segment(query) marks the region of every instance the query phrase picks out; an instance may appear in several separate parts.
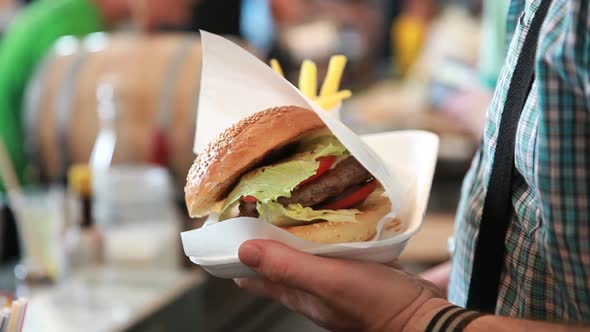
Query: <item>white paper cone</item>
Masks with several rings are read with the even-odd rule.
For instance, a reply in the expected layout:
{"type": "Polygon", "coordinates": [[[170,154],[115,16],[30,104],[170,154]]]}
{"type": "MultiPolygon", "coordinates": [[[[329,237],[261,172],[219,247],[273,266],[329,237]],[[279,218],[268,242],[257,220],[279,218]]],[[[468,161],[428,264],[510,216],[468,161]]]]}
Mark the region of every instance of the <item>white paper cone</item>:
{"type": "Polygon", "coordinates": [[[277,227],[259,219],[239,217],[218,223],[213,215],[202,229],[181,233],[185,253],[194,262],[203,266],[217,276],[231,278],[247,275],[249,270],[238,261],[237,252],[240,244],[249,239],[274,239],[308,252],[326,256],[343,257],[383,262],[394,259],[400,254],[408,239],[419,229],[427,202],[438,149],[438,139],[434,134],[416,131],[376,134],[361,138],[340,122],[338,114],[331,114],[310,100],[284,78],[276,74],[269,66],[230,41],[219,36],[202,31],[203,58],[199,104],[195,141],[195,153],[199,152],[224,130],[248,115],[276,106],[294,105],[314,110],[332,132],[350,152],[383,186],[392,203],[392,211],[379,224],[375,241],[329,245],[318,244],[301,239],[277,227]],[[395,232],[383,231],[392,217],[397,217],[402,223],[402,229],[395,232]]]}

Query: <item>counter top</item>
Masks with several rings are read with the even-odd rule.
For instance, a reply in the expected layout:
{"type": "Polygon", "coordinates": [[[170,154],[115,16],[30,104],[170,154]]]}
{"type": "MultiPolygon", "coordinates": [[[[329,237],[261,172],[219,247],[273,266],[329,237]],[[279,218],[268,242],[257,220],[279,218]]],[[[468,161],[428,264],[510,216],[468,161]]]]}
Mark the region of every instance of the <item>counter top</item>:
{"type": "Polygon", "coordinates": [[[193,288],[199,287],[206,279],[206,274],[199,270],[188,271],[153,269],[109,268],[95,268],[80,272],[57,285],[46,289],[33,289],[23,331],[28,332],[45,331],[76,332],[80,331],[93,332],[110,332],[127,331],[148,318],[193,288]]]}

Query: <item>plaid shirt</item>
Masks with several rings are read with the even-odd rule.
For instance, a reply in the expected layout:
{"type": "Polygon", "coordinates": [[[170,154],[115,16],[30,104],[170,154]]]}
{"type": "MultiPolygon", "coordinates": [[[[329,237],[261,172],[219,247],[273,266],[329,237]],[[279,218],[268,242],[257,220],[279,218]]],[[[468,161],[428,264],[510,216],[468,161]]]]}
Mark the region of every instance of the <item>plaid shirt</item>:
{"type": "MultiPolygon", "coordinates": [[[[506,251],[496,311],[498,315],[567,322],[590,322],[590,9],[588,0],[553,0],[539,38],[536,62],[536,77],[518,125],[515,150],[515,175],[513,179],[512,194],[513,213],[505,241],[506,251]]],[[[493,100],[489,108],[483,142],[464,181],[456,223],[452,273],[449,288],[449,301],[462,306],[466,304],[474,251],[496,144],[501,114],[514,68],[528,29],[541,0],[512,0],[508,16],[509,47],[493,100]]]]}

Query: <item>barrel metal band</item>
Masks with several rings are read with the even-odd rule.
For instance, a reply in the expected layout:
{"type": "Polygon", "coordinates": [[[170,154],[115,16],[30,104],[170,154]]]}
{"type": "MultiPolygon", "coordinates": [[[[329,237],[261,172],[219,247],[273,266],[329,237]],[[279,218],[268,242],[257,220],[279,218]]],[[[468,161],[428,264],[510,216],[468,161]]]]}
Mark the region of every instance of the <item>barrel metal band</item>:
{"type": "Polygon", "coordinates": [[[175,94],[178,83],[178,78],[182,72],[183,66],[185,59],[189,56],[191,51],[197,40],[194,36],[187,36],[175,50],[173,55],[168,63],[162,79],[159,96],[158,97],[158,124],[160,128],[167,129],[170,124],[170,112],[175,99],[175,94]]]}
{"type": "Polygon", "coordinates": [[[75,89],[79,72],[82,68],[85,61],[88,57],[88,52],[82,49],[75,57],[66,71],[62,82],[58,90],[55,107],[57,120],[58,141],[60,158],[59,175],[58,179],[61,180],[65,179],[67,175],[67,168],[71,160],[69,151],[68,136],[69,128],[71,120],[75,93],[75,89]]]}
{"type": "Polygon", "coordinates": [[[47,82],[49,72],[56,60],[55,54],[52,52],[45,56],[40,64],[36,69],[32,79],[29,82],[25,90],[24,103],[24,122],[26,134],[25,137],[25,144],[26,150],[30,164],[36,176],[41,178],[42,169],[41,165],[40,148],[39,118],[41,106],[41,100],[43,96],[43,92],[49,82],[47,82]]]}

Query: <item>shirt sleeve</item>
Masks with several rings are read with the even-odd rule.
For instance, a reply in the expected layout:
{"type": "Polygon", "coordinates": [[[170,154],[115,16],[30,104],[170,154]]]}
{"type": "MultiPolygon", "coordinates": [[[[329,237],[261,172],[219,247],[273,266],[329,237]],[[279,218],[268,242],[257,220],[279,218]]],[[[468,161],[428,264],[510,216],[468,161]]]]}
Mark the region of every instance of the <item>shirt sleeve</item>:
{"type": "Polygon", "coordinates": [[[539,196],[541,200],[541,216],[544,224],[547,256],[549,264],[549,272],[554,274],[557,284],[567,286],[557,290],[564,293],[554,297],[560,301],[573,301],[568,307],[578,311],[569,315],[588,315],[588,307],[578,305],[590,303],[590,86],[589,78],[590,62],[590,20],[589,1],[553,1],[548,17],[554,17],[544,22],[545,33],[539,42],[539,60],[537,64],[539,107],[541,112],[537,146],[538,162],[537,171],[539,196]]]}
{"type": "Polygon", "coordinates": [[[490,90],[494,90],[502,67],[506,53],[505,38],[507,25],[506,23],[510,1],[508,0],[497,0],[495,1],[484,1],[484,7],[483,11],[481,39],[486,42],[481,43],[479,58],[479,72],[481,81],[484,86],[490,90]]]}

